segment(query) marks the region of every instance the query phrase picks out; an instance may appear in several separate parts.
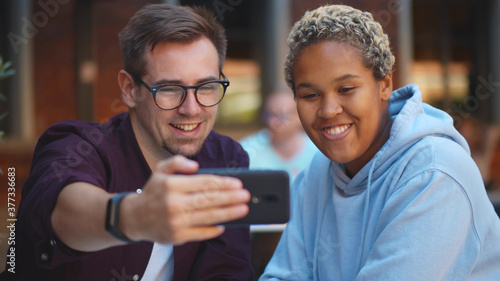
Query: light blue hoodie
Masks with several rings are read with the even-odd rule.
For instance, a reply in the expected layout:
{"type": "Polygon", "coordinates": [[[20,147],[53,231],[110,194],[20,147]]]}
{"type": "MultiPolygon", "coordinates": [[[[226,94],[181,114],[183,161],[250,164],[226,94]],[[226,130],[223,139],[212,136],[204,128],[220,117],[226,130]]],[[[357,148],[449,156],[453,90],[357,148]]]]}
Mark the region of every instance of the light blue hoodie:
{"type": "Polygon", "coordinates": [[[459,280],[500,281],[500,221],[487,197],[480,173],[472,159],[465,139],[454,129],[451,117],[442,111],[422,103],[420,90],[413,84],[392,92],[389,109],[393,122],[389,139],[370,161],[351,179],[347,177],[341,164],[332,162],[319,152],[309,167],[295,179],[292,189],[292,215],[273,256],[260,280],[324,280],[347,281],[355,280],[400,281],[459,280]]]}

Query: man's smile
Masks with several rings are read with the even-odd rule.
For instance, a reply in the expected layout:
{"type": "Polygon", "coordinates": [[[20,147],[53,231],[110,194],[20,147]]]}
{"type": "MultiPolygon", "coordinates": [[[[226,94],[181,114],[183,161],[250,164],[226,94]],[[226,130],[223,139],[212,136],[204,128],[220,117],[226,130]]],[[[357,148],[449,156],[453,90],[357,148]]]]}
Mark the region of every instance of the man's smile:
{"type": "Polygon", "coordinates": [[[183,131],[188,132],[195,130],[201,123],[198,123],[194,124],[169,124],[172,126],[178,129],[183,131]]]}

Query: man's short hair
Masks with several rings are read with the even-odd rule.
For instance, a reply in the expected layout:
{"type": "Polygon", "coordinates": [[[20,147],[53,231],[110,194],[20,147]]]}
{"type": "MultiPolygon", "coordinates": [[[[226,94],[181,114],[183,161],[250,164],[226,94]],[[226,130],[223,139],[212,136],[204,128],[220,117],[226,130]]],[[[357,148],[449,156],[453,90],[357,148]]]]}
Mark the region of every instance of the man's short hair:
{"type": "Polygon", "coordinates": [[[219,70],[222,70],[226,54],[227,46],[227,42],[224,29],[212,12],[204,8],[200,7],[178,6],[166,4],[152,4],[146,6],[138,11],[130,20],[127,25],[118,35],[122,53],[124,69],[137,77],[142,78],[146,73],[146,64],[145,55],[146,51],[152,51],[157,44],[165,42],[186,43],[191,43],[203,37],[208,38],[214,45],[218,53],[219,61],[219,70]]]}

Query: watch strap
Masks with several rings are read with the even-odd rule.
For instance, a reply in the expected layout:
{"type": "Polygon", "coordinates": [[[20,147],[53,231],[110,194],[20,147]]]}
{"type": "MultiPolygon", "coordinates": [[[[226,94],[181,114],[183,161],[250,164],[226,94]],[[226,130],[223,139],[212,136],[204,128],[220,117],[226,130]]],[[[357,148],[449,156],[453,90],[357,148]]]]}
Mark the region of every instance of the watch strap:
{"type": "Polygon", "coordinates": [[[105,225],[105,229],[116,238],[127,243],[132,243],[136,242],[127,237],[118,229],[119,215],[120,205],[122,200],[125,196],[135,192],[123,192],[116,195],[109,199],[107,203],[106,216],[105,225]]]}

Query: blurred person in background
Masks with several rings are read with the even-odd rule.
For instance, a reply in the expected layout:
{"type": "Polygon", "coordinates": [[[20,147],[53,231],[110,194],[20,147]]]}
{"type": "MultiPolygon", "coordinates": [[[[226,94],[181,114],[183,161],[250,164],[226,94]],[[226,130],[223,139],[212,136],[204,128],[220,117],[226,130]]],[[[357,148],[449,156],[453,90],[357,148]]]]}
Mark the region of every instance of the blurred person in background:
{"type": "Polygon", "coordinates": [[[459,117],[456,125],[457,129],[466,140],[470,148],[471,156],[480,170],[487,191],[496,192],[500,192],[500,183],[496,182],[492,176],[493,171],[490,171],[494,153],[495,145],[498,139],[498,128],[485,124],[472,115],[463,118],[459,117]]]}
{"type": "Polygon", "coordinates": [[[284,170],[288,172],[291,181],[307,166],[312,159],[314,155],[318,150],[305,133],[302,127],[297,113],[295,100],[291,91],[286,89],[281,89],[270,94],[267,98],[264,104],[263,117],[266,127],[255,133],[240,140],[240,143],[250,156],[250,169],[273,169],[284,170]]]}
{"type": "Polygon", "coordinates": [[[200,168],[248,167],[248,155],[236,141],[212,131],[217,111],[217,105],[223,97],[229,82],[221,71],[224,63],[227,43],[224,30],[211,12],[202,8],[158,4],[147,6],[138,11],[119,35],[124,67],[117,76],[123,100],[130,110],[115,116],[106,124],[102,124],[72,120],[60,122],[52,126],[41,136],[35,149],[30,175],[23,188],[16,224],[15,267],[8,263],[0,278],[4,280],[54,281],[67,280],[252,280],[253,274],[250,258],[250,236],[248,228],[225,229],[220,223],[244,217],[248,212],[249,192],[244,189],[240,180],[210,175],[191,175],[200,168]]]}

